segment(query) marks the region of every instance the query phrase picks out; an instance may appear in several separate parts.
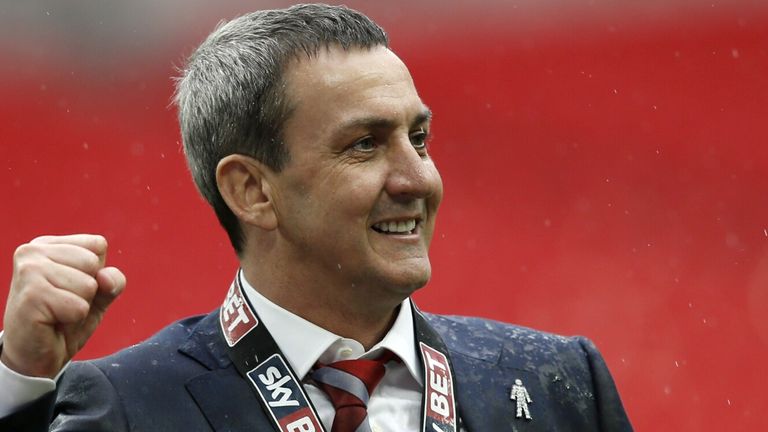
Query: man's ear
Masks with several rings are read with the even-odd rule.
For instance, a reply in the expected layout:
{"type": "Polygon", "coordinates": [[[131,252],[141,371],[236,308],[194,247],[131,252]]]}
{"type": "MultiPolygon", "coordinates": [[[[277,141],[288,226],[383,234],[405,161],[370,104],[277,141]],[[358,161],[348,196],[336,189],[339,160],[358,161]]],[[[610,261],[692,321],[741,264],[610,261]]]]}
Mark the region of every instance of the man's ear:
{"type": "Polygon", "coordinates": [[[268,168],[255,159],[245,155],[233,154],[222,158],[217,165],[216,180],[219,191],[227,205],[242,223],[255,226],[265,230],[274,230],[277,226],[277,218],[273,205],[270,187],[265,175],[268,168]]]}

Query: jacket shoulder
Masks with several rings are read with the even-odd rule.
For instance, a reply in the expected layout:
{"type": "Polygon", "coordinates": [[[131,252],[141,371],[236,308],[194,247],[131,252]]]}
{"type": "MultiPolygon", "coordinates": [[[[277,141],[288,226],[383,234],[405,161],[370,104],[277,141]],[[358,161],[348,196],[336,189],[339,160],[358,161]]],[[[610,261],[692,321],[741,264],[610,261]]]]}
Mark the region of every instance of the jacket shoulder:
{"type": "Polygon", "coordinates": [[[526,327],[483,318],[429,314],[424,314],[430,324],[440,334],[450,351],[481,360],[504,363],[509,360],[515,360],[516,366],[523,368],[536,366],[543,360],[554,356],[560,359],[563,354],[570,353],[580,355],[580,362],[584,361],[585,345],[593,346],[589,340],[581,336],[563,336],[526,327]]]}
{"type": "Polygon", "coordinates": [[[122,430],[145,429],[147,424],[152,424],[162,431],[173,425],[172,417],[164,417],[162,413],[184,412],[193,413],[197,411],[195,403],[185,388],[191,379],[209,370],[212,360],[206,361],[204,355],[211,350],[198,349],[196,355],[185,353],[183,347],[205,328],[202,324],[211,315],[191,317],[171,324],[141,343],[128,347],[108,356],[92,360],[73,362],[64,373],[57,388],[57,398],[51,430],[122,430]]]}
{"type": "MultiPolygon", "coordinates": [[[[182,362],[182,366],[191,359],[186,359],[178,350],[190,336],[200,322],[206,316],[194,316],[170,324],[142,342],[129,346],[107,356],[85,361],[101,370],[108,377],[126,374],[137,378],[169,365],[182,362]]],[[[77,369],[79,361],[72,364],[77,369]]]]}
{"type": "Polygon", "coordinates": [[[495,417],[486,413],[509,410],[507,393],[517,378],[526,385],[534,404],[539,430],[594,430],[624,432],[632,429],[609,371],[600,353],[590,340],[582,336],[563,336],[516,325],[478,318],[424,314],[428,322],[441,337],[447,346],[456,370],[459,389],[459,400],[466,410],[464,414],[477,430],[498,430],[498,425],[509,424],[509,419],[495,417]],[[474,417],[473,411],[482,411],[487,415],[474,417]]]}

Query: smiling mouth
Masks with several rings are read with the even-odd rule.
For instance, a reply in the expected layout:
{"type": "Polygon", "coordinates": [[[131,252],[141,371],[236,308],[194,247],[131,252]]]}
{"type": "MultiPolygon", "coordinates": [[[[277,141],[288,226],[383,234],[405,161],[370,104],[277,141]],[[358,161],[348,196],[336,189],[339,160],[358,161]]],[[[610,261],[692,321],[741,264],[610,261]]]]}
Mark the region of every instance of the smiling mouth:
{"type": "Polygon", "coordinates": [[[374,231],[388,235],[403,235],[414,234],[418,225],[418,219],[406,219],[408,220],[378,222],[371,227],[374,231]]]}

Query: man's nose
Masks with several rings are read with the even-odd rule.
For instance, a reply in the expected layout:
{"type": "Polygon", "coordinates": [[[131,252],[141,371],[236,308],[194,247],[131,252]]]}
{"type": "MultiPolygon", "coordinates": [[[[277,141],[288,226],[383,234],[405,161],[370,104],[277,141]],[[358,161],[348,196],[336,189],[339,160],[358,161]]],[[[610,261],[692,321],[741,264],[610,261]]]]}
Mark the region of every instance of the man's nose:
{"type": "Polygon", "coordinates": [[[430,158],[419,153],[413,146],[409,137],[405,135],[405,139],[399,139],[397,143],[390,147],[390,172],[387,180],[386,191],[392,197],[415,198],[426,198],[436,193],[440,182],[436,168],[430,158]]]}

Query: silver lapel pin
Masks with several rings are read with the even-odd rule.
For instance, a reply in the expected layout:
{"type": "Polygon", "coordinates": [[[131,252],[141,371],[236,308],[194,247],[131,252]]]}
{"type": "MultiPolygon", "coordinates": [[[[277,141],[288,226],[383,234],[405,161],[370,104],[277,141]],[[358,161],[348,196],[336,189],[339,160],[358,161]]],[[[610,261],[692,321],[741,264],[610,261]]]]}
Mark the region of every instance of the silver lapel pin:
{"type": "Polygon", "coordinates": [[[511,390],[510,399],[516,402],[516,418],[522,418],[524,413],[525,419],[532,420],[528,406],[528,404],[533,402],[527,390],[520,379],[515,379],[515,384],[513,385],[511,390]]]}

